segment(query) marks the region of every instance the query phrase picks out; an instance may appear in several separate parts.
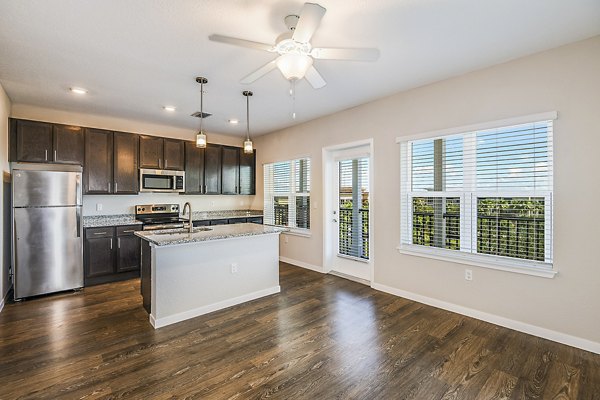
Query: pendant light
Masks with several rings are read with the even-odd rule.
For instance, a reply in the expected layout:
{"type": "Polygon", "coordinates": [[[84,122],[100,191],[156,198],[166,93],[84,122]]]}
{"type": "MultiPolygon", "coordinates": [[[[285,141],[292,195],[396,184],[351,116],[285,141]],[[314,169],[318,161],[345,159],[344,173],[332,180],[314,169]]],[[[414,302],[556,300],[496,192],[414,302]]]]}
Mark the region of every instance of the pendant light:
{"type": "Polygon", "coordinates": [[[206,148],[207,144],[207,140],[206,135],[203,131],[202,124],[204,116],[203,109],[203,95],[204,91],[202,86],[207,83],[207,79],[203,77],[197,77],[196,80],[197,83],[200,83],[201,89],[201,97],[200,120],[200,129],[196,136],[196,147],[201,148],[206,148]]]}
{"type": "Polygon", "coordinates": [[[243,91],[242,95],[246,96],[247,110],[247,137],[245,141],[244,142],[244,153],[250,154],[253,153],[253,144],[251,140],[250,141],[249,130],[249,97],[253,95],[253,91],[243,91]]]}

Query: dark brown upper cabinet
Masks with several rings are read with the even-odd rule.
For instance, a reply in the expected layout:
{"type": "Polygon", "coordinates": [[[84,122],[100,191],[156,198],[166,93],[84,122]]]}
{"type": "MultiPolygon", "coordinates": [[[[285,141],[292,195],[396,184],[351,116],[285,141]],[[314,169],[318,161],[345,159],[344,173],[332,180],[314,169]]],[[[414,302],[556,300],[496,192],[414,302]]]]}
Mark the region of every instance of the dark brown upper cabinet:
{"type": "Polygon", "coordinates": [[[239,148],[239,186],[238,193],[244,195],[255,195],[256,160],[256,153],[255,149],[250,155],[244,152],[243,148],[239,148]]]}
{"type": "Polygon", "coordinates": [[[222,155],[222,146],[212,144],[208,144],[205,150],[204,179],[205,189],[203,194],[221,194],[221,177],[222,155]]]}
{"type": "Polygon", "coordinates": [[[84,193],[89,194],[109,194],[113,192],[113,132],[104,130],[88,128],[85,133],[85,154],[84,177],[84,193]]]}
{"type": "Polygon", "coordinates": [[[10,157],[11,161],[24,162],[59,163],[83,165],[84,159],[84,136],[82,127],[61,125],[35,121],[10,119],[11,131],[11,142],[10,157]]]}
{"type": "Polygon", "coordinates": [[[54,125],[53,128],[53,156],[54,162],[59,163],[74,164],[83,165],[84,161],[84,133],[83,128],[76,126],[54,125]]]}
{"type": "Polygon", "coordinates": [[[84,194],[137,194],[139,187],[138,166],[139,136],[135,134],[116,132],[87,128],[85,134],[84,194]]]}
{"type": "Polygon", "coordinates": [[[118,194],[137,194],[139,190],[138,157],[139,151],[139,136],[135,134],[119,132],[114,132],[113,136],[114,160],[113,168],[114,182],[113,193],[118,194]]]}
{"type": "Polygon", "coordinates": [[[175,139],[163,138],[164,148],[164,164],[163,168],[171,170],[184,170],[185,166],[184,161],[185,158],[184,153],[184,142],[180,140],[175,139]]]}
{"type": "Polygon", "coordinates": [[[140,168],[161,169],[180,170],[184,170],[184,142],[180,140],[142,135],[140,137],[140,150],[139,152],[140,168]]]}
{"type": "Polygon", "coordinates": [[[205,148],[198,148],[194,142],[185,142],[185,175],[186,181],[185,186],[186,190],[186,194],[204,194],[205,190],[204,183],[205,148]]]}
{"type": "Polygon", "coordinates": [[[239,176],[239,147],[222,146],[222,194],[238,194],[239,176]]]}

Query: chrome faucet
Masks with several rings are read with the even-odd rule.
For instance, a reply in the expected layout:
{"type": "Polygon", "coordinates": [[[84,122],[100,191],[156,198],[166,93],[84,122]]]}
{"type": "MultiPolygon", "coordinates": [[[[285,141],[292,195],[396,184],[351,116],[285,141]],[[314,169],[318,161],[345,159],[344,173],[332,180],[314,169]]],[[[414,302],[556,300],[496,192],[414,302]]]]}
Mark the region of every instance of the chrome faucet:
{"type": "Polygon", "coordinates": [[[192,208],[190,203],[188,202],[187,201],[184,205],[182,213],[182,215],[185,215],[186,208],[188,208],[189,215],[188,218],[189,229],[189,233],[193,233],[193,229],[192,212],[192,208]]]}

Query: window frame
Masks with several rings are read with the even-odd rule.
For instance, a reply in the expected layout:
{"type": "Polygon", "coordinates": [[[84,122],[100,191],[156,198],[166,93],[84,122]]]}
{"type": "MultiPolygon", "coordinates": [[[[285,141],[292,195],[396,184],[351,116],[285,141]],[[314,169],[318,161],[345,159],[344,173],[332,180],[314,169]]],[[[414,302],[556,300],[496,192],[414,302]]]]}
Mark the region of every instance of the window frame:
{"type": "MultiPolygon", "coordinates": [[[[303,236],[311,236],[311,232],[310,199],[311,195],[310,186],[312,170],[311,163],[311,158],[307,156],[302,156],[287,160],[275,161],[263,164],[263,183],[266,179],[266,168],[270,165],[272,169],[275,164],[288,164],[290,173],[288,182],[289,186],[286,187],[287,191],[276,191],[273,184],[270,185],[271,192],[267,193],[267,184],[263,188],[263,221],[265,225],[287,228],[289,230],[285,233],[303,236]],[[266,207],[270,205],[274,206],[276,197],[287,197],[288,207],[287,225],[283,225],[275,224],[274,211],[273,212],[273,224],[267,223],[267,217],[266,207]],[[309,190],[306,192],[296,192],[296,172],[295,163],[300,160],[308,160],[308,174],[309,190]],[[296,226],[296,200],[303,197],[309,197],[309,211],[308,222],[309,228],[300,228],[296,226]]],[[[270,178],[273,180],[273,176],[270,178]]]]}
{"type": "MultiPolygon", "coordinates": [[[[412,161],[408,143],[419,140],[445,139],[459,134],[464,138],[463,150],[470,146],[476,146],[476,132],[480,131],[543,121],[552,121],[557,119],[557,111],[544,113],[460,127],[396,138],[396,142],[400,145],[400,242],[397,248],[399,253],[494,269],[550,278],[557,274],[553,261],[553,242],[554,238],[553,215],[553,168],[549,170],[550,190],[542,191],[493,191],[476,189],[476,166],[472,165],[470,170],[463,170],[463,191],[452,190],[446,191],[412,191],[412,161]],[[545,262],[505,256],[477,253],[477,200],[482,197],[544,197],[544,207],[545,229],[551,233],[548,245],[544,247],[545,262]],[[460,251],[430,246],[412,244],[413,202],[414,197],[460,197],[460,251]]],[[[553,146],[553,140],[551,135],[548,142],[553,146]]],[[[552,160],[554,157],[552,148],[552,160]]]]}

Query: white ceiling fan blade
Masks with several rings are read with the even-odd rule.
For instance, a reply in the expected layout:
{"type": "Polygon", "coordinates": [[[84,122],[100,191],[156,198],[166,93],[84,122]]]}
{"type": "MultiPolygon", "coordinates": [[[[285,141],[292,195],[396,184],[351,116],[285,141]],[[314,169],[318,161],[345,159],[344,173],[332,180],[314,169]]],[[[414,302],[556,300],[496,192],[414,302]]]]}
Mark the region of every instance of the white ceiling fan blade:
{"type": "Polygon", "coordinates": [[[243,47],[250,48],[272,52],[275,51],[274,46],[268,44],[246,40],[232,37],[225,36],[214,34],[209,36],[209,40],[233,45],[243,47]]]}
{"type": "Polygon", "coordinates": [[[311,66],[306,72],[305,77],[306,80],[310,83],[313,88],[318,89],[324,87],[326,84],[326,82],[320,74],[314,67],[315,66],[311,66]]]}
{"type": "Polygon", "coordinates": [[[239,81],[244,84],[249,84],[255,81],[263,76],[272,70],[276,68],[279,57],[275,59],[264,65],[255,71],[246,76],[239,81]]]}
{"type": "Polygon", "coordinates": [[[380,53],[378,49],[372,48],[350,48],[346,49],[342,48],[313,48],[310,54],[313,57],[317,59],[343,60],[364,61],[376,61],[379,57],[380,53]]]}
{"type": "Polygon", "coordinates": [[[298,22],[293,34],[292,39],[300,43],[308,43],[319,25],[322,18],[327,10],[323,7],[314,3],[305,3],[300,14],[298,22]]]}

